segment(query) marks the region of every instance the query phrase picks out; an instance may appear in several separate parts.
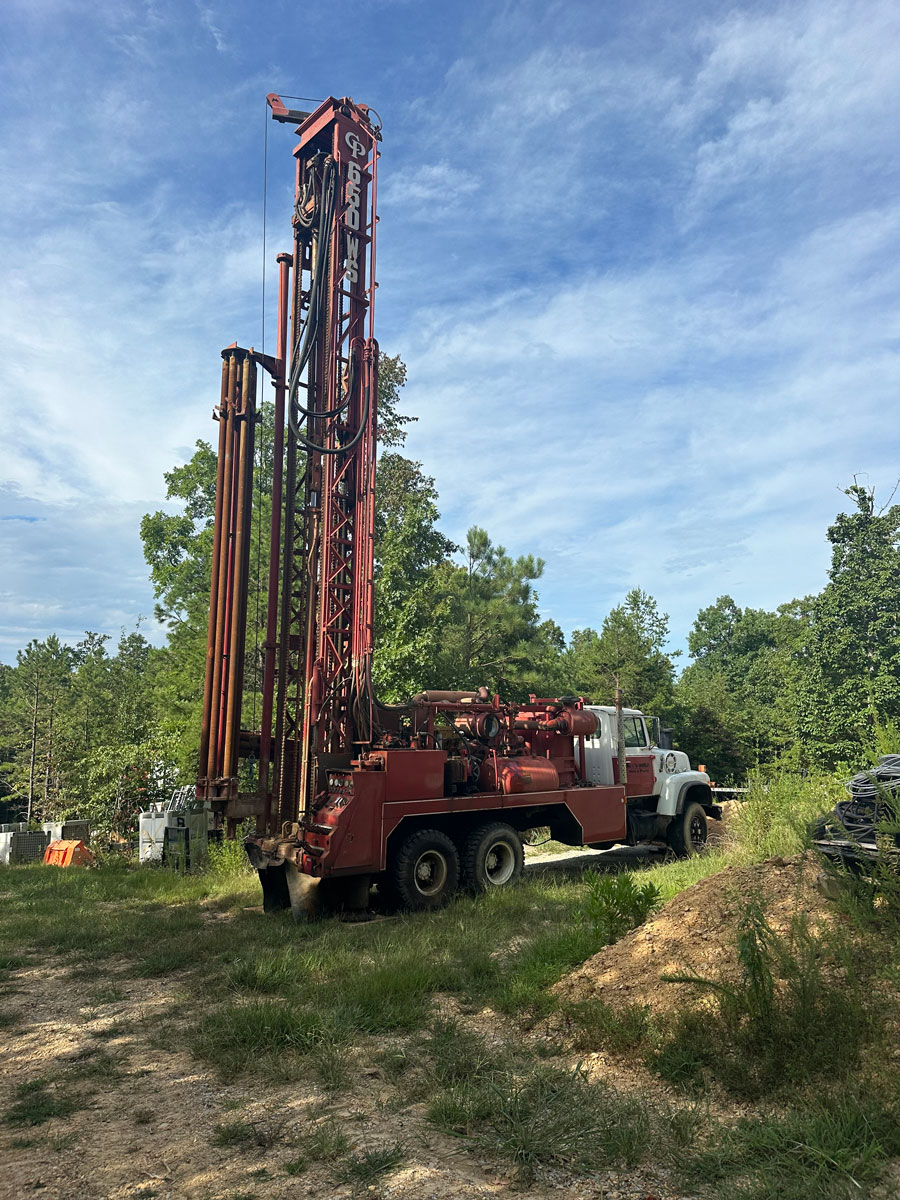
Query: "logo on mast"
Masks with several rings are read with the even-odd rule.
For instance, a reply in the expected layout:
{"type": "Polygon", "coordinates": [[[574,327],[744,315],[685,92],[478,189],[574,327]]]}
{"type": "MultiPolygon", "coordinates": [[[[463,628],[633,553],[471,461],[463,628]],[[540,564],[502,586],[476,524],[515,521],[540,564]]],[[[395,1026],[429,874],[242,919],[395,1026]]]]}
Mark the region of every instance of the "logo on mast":
{"type": "Polygon", "coordinates": [[[347,229],[346,238],[346,255],[345,266],[348,282],[357,284],[359,277],[359,259],[360,239],[358,235],[360,225],[362,177],[359,164],[355,160],[366,155],[366,148],[352,129],[345,134],[345,142],[354,157],[347,161],[347,179],[345,193],[347,206],[344,216],[344,222],[347,229]]]}

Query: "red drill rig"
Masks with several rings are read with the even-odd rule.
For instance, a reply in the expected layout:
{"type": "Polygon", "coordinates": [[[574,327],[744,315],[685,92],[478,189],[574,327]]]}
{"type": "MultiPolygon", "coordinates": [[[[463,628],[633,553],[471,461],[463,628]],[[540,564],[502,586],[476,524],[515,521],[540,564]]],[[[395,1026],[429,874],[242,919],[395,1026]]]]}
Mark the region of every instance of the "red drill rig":
{"type": "Polygon", "coordinates": [[[277,95],[268,96],[273,119],[297,124],[293,254],[280,254],[278,341],[275,358],[232,345],[223,352],[213,559],[198,799],[209,803],[232,834],[239,820],[255,816],[257,833],[244,842],[262,881],[265,908],[305,911],[303,877],[326,881],[349,902],[364,906],[373,880],[411,908],[437,906],[459,886],[480,889],[509,883],[522,871],[522,830],[548,825],[555,838],[574,845],[622,840],[627,828],[623,787],[592,787],[583,779],[584,739],[595,732],[598,718],[575,699],[536,699],[521,707],[480,691],[423,691],[404,706],[379,704],[372,685],[375,483],[378,347],[373,335],[377,170],[381,132],[373,110],[350,99],[328,99],[310,114],[287,109],[277,95]],[[260,731],[241,730],[257,366],[271,374],[276,391],[267,625],[260,731]],[[239,758],[259,758],[256,790],[239,792],[239,758]]]}

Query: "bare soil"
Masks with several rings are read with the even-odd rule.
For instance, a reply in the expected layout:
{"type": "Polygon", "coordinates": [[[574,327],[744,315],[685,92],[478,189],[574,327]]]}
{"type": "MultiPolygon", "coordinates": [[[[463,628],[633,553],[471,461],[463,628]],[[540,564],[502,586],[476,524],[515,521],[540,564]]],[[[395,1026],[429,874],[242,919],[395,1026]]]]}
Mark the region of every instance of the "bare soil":
{"type": "MultiPolygon", "coordinates": [[[[164,981],[137,980],[108,966],[93,979],[80,970],[44,963],[15,971],[4,1005],[23,1014],[25,1020],[0,1032],[0,1114],[7,1112],[19,1084],[41,1078],[51,1079],[50,1094],[78,1095],[80,1106],[74,1113],[31,1127],[0,1126],[0,1200],[36,1195],[52,1200],[151,1200],[240,1200],[311,1197],[318,1200],[359,1195],[397,1200],[538,1200],[554,1195],[587,1200],[677,1200],[684,1195],[668,1183],[665,1173],[647,1169],[572,1179],[563,1172],[547,1172],[539,1186],[523,1187],[505,1165],[479,1159],[468,1143],[439,1134],[427,1123],[423,1104],[411,1104],[376,1065],[375,1055],[387,1045],[384,1039],[354,1048],[354,1086],[335,1100],[308,1078],[289,1085],[248,1077],[225,1081],[192,1057],[185,1047],[195,1012],[173,1021],[173,1011],[183,1011],[188,995],[172,975],[164,981]],[[353,1187],[337,1182],[332,1166],[312,1162],[298,1175],[287,1174],[283,1166],[298,1156],[295,1139],[328,1116],[350,1137],[350,1154],[401,1144],[406,1160],[375,1185],[353,1187]],[[212,1138],[219,1124],[245,1121],[273,1143],[268,1146],[216,1146],[212,1138]],[[97,993],[114,989],[122,995],[110,1003],[97,1003],[97,993]]],[[[466,1018],[483,1034],[516,1036],[488,1010],[466,1018]]],[[[451,998],[437,998],[437,1013],[459,1015],[451,998]]]]}
{"type": "Polygon", "coordinates": [[[776,932],[785,933],[798,912],[806,915],[813,931],[824,922],[838,920],[834,904],[823,897],[815,887],[820,868],[812,859],[800,857],[786,860],[779,857],[750,867],[729,867],[684,890],[632,933],[598,953],[559,982],[554,990],[563,1000],[578,1001],[596,997],[615,1007],[633,1004],[647,1005],[655,1013],[664,1014],[684,1006],[686,986],[664,982],[664,975],[691,973],[707,977],[735,978],[738,973],[737,940],[739,922],[749,900],[760,899],[765,907],[767,920],[776,932]]]}

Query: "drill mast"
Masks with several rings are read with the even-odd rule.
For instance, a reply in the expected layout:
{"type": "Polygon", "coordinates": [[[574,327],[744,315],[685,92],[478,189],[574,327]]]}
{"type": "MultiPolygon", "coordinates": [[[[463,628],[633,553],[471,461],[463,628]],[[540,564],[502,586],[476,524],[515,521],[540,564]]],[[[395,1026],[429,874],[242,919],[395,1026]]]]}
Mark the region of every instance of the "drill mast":
{"type": "Polygon", "coordinates": [[[293,253],[280,255],[278,345],[275,358],[233,347],[223,352],[223,396],[219,410],[220,446],[212,589],[198,798],[208,799],[231,822],[255,814],[260,832],[272,833],[312,812],[319,764],[349,762],[355,747],[371,742],[373,713],[371,678],[378,347],[373,335],[377,165],[380,130],[367,106],[330,98],[310,114],[289,110],[274,93],[267,98],[275,120],[297,124],[293,253]],[[247,593],[255,370],[258,363],[273,376],[276,391],[270,571],[260,733],[239,732],[247,593]],[[259,755],[258,793],[238,795],[238,751],[259,755]]]}

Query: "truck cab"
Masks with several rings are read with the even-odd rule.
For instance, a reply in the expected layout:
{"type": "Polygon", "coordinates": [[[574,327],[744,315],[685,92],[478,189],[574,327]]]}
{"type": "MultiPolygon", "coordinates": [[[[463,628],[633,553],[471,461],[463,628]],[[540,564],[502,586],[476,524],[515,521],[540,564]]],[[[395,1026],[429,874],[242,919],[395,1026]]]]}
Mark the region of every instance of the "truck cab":
{"type": "MultiPolygon", "coordinates": [[[[707,841],[707,818],[720,819],[721,811],[713,802],[709,778],[705,773],[693,770],[686,753],[657,746],[653,741],[651,721],[639,710],[626,707],[623,711],[624,739],[627,765],[626,794],[628,809],[628,841],[633,844],[664,839],[676,853],[687,854],[698,852],[707,841]]],[[[597,732],[584,739],[584,778],[588,783],[609,786],[619,784],[616,720],[616,709],[612,706],[585,705],[585,709],[595,714],[598,720],[597,732]]]]}

